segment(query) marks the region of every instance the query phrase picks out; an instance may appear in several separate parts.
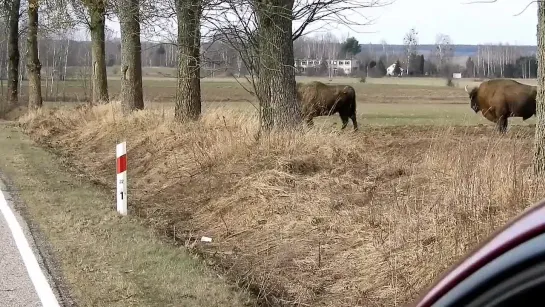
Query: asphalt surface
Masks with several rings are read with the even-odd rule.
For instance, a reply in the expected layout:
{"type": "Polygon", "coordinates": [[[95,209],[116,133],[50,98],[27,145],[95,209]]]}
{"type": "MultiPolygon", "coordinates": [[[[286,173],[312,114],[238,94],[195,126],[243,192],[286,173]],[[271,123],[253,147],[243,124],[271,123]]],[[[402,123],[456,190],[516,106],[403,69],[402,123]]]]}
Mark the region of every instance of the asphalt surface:
{"type": "MultiPolygon", "coordinates": [[[[0,306],[5,307],[34,307],[43,306],[35,287],[31,279],[20,252],[17,246],[13,235],[4,215],[0,211],[0,306]]],[[[22,230],[25,237],[43,272],[43,266],[29,229],[24,220],[13,207],[10,196],[6,191],[5,185],[0,180],[0,193],[2,193],[22,230]]],[[[47,279],[50,275],[45,273],[47,279]]],[[[51,280],[48,281],[51,286],[51,280]]]]}
{"type": "Polygon", "coordinates": [[[42,305],[29,276],[13,237],[4,217],[0,213],[0,303],[1,306],[18,307],[43,306],[42,305]]]}

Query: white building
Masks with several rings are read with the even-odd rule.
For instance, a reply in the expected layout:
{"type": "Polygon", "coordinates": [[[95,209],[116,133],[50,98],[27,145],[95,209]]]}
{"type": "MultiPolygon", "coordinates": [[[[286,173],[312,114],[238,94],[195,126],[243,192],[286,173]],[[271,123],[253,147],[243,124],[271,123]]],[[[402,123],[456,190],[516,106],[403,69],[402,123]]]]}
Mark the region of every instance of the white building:
{"type": "MultiPolygon", "coordinates": [[[[396,67],[396,63],[394,63],[388,67],[387,70],[386,75],[389,76],[395,76],[394,71],[396,67]]],[[[400,68],[400,73],[401,71],[400,75],[403,75],[404,71],[404,70],[401,66],[400,68]]]]}
{"type": "MultiPolygon", "coordinates": [[[[354,71],[358,70],[360,64],[360,60],[342,59],[343,60],[336,59],[331,60],[327,60],[328,68],[332,70],[332,74],[335,75],[340,69],[346,74],[350,74],[354,71]]],[[[312,67],[318,69],[322,63],[322,60],[314,59],[295,59],[295,67],[301,72],[305,72],[308,68],[312,67]]]]}

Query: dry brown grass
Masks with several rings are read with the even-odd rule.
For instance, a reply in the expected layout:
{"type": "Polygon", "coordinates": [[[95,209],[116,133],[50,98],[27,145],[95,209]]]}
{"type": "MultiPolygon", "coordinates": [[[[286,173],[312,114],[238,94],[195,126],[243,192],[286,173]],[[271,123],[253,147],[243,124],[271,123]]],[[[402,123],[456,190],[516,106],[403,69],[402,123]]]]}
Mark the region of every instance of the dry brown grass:
{"type": "Polygon", "coordinates": [[[491,127],[417,127],[364,128],[358,133],[316,129],[300,134],[274,134],[259,142],[255,141],[255,118],[220,109],[207,111],[199,123],[180,125],[172,122],[171,116],[157,111],[141,111],[122,119],[115,105],[67,111],[62,109],[31,114],[19,120],[25,130],[37,140],[72,156],[80,168],[96,180],[114,188],[114,148],[118,141],[127,140],[128,158],[129,201],[133,212],[145,218],[153,228],[160,229],[193,247],[192,241],[202,235],[212,236],[213,243],[198,251],[227,272],[231,278],[251,284],[261,297],[274,304],[300,303],[304,306],[392,306],[409,301],[440,273],[499,226],[542,197],[543,183],[532,177],[530,168],[532,127],[513,127],[506,137],[495,136],[491,127]]]}

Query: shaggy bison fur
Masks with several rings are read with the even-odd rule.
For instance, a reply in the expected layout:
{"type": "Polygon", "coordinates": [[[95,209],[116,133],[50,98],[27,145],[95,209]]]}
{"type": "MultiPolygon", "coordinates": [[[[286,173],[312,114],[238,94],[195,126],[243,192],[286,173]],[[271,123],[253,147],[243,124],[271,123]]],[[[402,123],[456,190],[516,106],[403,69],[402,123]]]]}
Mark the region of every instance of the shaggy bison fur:
{"type": "Polygon", "coordinates": [[[338,112],[342,121],[342,125],[341,130],[346,128],[349,118],[352,120],[354,131],[358,130],[356,115],[356,96],[354,88],[348,85],[329,85],[316,81],[306,83],[297,83],[297,99],[301,102],[303,117],[309,126],[313,126],[313,118],[317,116],[329,116],[338,112]]]}
{"type": "Polygon", "coordinates": [[[505,133],[507,128],[509,117],[522,117],[524,121],[536,114],[536,101],[537,87],[520,83],[514,80],[508,79],[493,79],[481,83],[479,87],[475,87],[469,91],[466,85],[465,90],[469,95],[471,108],[477,113],[481,111],[483,116],[489,120],[495,123],[497,128],[500,133],[505,133]]]}

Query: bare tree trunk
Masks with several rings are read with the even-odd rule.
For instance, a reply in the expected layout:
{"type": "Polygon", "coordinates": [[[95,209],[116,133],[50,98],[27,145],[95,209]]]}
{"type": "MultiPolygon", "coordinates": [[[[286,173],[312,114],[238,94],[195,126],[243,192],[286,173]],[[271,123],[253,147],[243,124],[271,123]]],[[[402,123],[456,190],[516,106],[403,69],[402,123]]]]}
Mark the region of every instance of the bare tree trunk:
{"type": "Polygon", "coordinates": [[[258,93],[261,106],[261,118],[262,128],[267,131],[274,127],[282,129],[293,128],[300,124],[302,120],[301,108],[296,99],[296,88],[292,34],[292,13],[294,0],[273,0],[269,1],[255,1],[256,10],[259,26],[258,35],[258,45],[260,57],[258,76],[258,93]]]}
{"type": "Polygon", "coordinates": [[[121,102],[124,114],[127,114],[132,111],[144,108],[142,82],[141,44],[140,39],[140,25],[139,0],[122,0],[119,16],[120,21],[121,39],[121,102]]]}
{"type": "Polygon", "coordinates": [[[67,66],[68,54],[70,46],[70,39],[68,36],[67,41],[67,43],[65,51],[64,63],[63,76],[62,80],[63,82],[63,101],[66,101],[66,86],[67,70],[67,66]]]}
{"type": "MultiPolygon", "coordinates": [[[[19,87],[18,93],[21,94],[23,93],[23,88],[22,86],[23,82],[23,77],[25,74],[26,70],[24,69],[19,69],[18,83],[18,87],[19,87]]],[[[19,68],[24,67],[25,63],[25,58],[21,57],[20,56],[19,64],[19,68]]],[[[25,45],[23,49],[23,44],[21,41],[19,48],[19,50],[23,50],[27,49],[27,45],[29,45],[25,43],[25,45]]]]}
{"type": "MultiPolygon", "coordinates": [[[[2,59],[0,65],[0,117],[1,115],[3,110],[7,104],[7,99],[3,99],[5,98],[4,93],[4,81],[3,83],[4,75],[4,67],[7,67],[7,60],[6,62],[7,52],[6,54],[2,54],[2,59]]],[[[7,69],[6,71],[6,76],[7,74],[7,69]]],[[[0,46],[1,47],[3,48],[3,46],[0,46]]]]}
{"type": "Polygon", "coordinates": [[[200,18],[202,9],[200,0],[176,0],[176,8],[178,23],[178,70],[175,113],[175,117],[177,121],[197,120],[201,114],[201,99],[200,76],[200,18]]]}
{"type": "Polygon", "coordinates": [[[56,41],[53,45],[53,56],[52,61],[53,59],[52,68],[50,71],[50,76],[51,80],[50,85],[50,94],[53,95],[53,89],[55,85],[55,73],[57,70],[58,61],[57,58],[58,57],[57,52],[57,44],[56,41]]]}
{"type": "Polygon", "coordinates": [[[106,66],[105,34],[105,1],[101,0],[96,0],[89,3],[88,8],[90,16],[90,26],[92,49],[92,101],[94,104],[99,103],[107,103],[109,100],[107,79],[106,66]]]}
{"type": "MultiPolygon", "coordinates": [[[[4,75],[4,67],[7,67],[7,49],[4,55],[3,51],[1,54],[0,67],[0,118],[2,118],[8,111],[8,102],[4,95],[4,81],[3,83],[4,75]]],[[[0,48],[2,49],[5,47],[1,44],[0,48]]],[[[7,43],[6,45],[6,50],[7,48],[7,43]]],[[[6,74],[7,76],[7,72],[6,70],[6,74]]]]}
{"type": "Polygon", "coordinates": [[[538,18],[537,41],[538,74],[537,79],[537,106],[536,114],[537,120],[535,129],[534,152],[533,164],[535,173],[539,175],[545,175],[545,3],[541,2],[538,2],[538,18]]]}
{"type": "Polygon", "coordinates": [[[40,71],[41,73],[41,64],[38,55],[38,41],[37,37],[38,25],[38,18],[39,0],[29,0],[28,7],[28,35],[27,42],[28,40],[27,63],[28,88],[29,102],[29,109],[37,109],[42,107],[41,78],[40,71]]]}
{"type": "MultiPolygon", "coordinates": [[[[51,43],[47,44],[46,43],[45,56],[45,63],[46,65],[44,70],[45,72],[45,93],[42,93],[45,98],[46,101],[49,101],[49,91],[50,87],[49,82],[50,75],[52,78],[51,67],[51,66],[49,62],[50,55],[50,51],[51,43]]],[[[55,44],[53,41],[53,46],[55,46],[55,44]]],[[[54,60],[54,55],[53,58],[54,60]]]]}
{"type": "Polygon", "coordinates": [[[491,71],[490,73],[491,68],[489,67],[491,67],[490,56],[490,46],[487,46],[487,77],[490,77],[491,75],[491,71]]]}
{"type": "Polygon", "coordinates": [[[8,25],[9,29],[8,34],[8,55],[9,59],[8,66],[8,81],[7,85],[8,89],[8,102],[15,105],[18,101],[18,89],[19,67],[20,54],[19,47],[19,22],[20,0],[11,0],[9,10],[8,25]]]}

